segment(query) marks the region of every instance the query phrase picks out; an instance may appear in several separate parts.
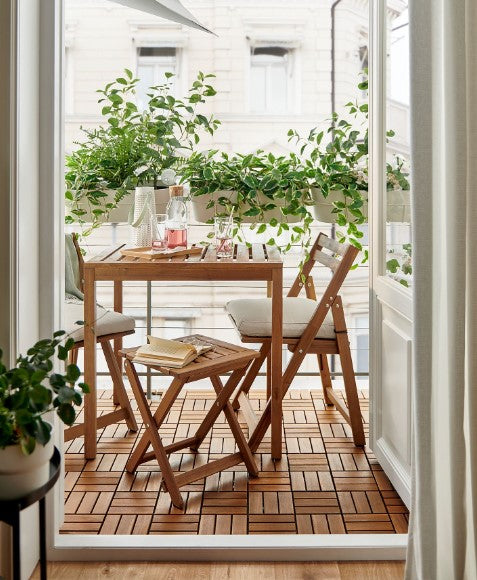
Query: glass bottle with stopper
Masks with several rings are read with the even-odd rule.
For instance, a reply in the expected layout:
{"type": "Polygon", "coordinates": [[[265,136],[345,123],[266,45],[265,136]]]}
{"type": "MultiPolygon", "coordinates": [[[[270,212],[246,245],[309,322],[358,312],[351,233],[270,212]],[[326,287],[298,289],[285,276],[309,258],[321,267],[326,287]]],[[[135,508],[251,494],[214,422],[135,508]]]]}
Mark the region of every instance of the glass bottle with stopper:
{"type": "Polygon", "coordinates": [[[187,248],[187,208],[184,199],[184,194],[183,187],[178,185],[169,186],[170,199],[166,209],[166,221],[165,232],[167,247],[168,249],[181,248],[187,248]]]}

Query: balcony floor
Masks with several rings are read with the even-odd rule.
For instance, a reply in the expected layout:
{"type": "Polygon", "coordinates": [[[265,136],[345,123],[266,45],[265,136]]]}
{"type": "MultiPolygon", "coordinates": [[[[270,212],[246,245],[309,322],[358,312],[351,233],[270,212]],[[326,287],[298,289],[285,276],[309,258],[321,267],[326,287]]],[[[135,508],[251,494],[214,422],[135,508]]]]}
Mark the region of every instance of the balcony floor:
{"type": "MultiPolygon", "coordinates": [[[[280,462],[274,463],[270,456],[270,439],[266,436],[255,456],[260,472],[260,478],[249,480],[244,466],[240,465],[180,489],[187,504],[182,511],[172,506],[168,494],[161,489],[161,474],[156,462],[144,463],[133,476],[123,468],[139,434],[129,433],[123,422],[98,431],[98,454],[96,460],[87,462],[82,458],[83,440],[79,438],[66,444],[65,503],[65,522],[60,532],[71,534],[316,534],[363,533],[407,533],[408,511],[369,449],[360,449],[353,446],[349,428],[337,411],[325,409],[321,390],[291,390],[284,401],[284,455],[280,462]]],[[[189,390],[175,402],[161,431],[165,443],[191,436],[214,400],[213,392],[189,390]]],[[[175,471],[185,470],[234,451],[235,443],[222,414],[197,455],[185,450],[173,454],[171,462],[175,471]]],[[[99,394],[98,412],[112,411],[111,391],[105,390],[99,394]]],[[[265,392],[253,391],[250,396],[256,410],[264,406],[265,392]]],[[[363,414],[367,422],[368,410],[367,391],[360,391],[363,414]]]]}

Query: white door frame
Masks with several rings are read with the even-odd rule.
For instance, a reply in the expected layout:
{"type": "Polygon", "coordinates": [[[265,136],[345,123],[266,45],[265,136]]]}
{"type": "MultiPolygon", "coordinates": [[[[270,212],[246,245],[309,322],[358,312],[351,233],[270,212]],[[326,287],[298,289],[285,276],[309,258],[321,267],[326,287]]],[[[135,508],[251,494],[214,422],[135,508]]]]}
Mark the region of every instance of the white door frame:
{"type": "Polygon", "coordinates": [[[410,442],[412,438],[410,415],[411,385],[411,345],[412,332],[407,332],[412,325],[413,315],[412,292],[386,275],[386,175],[387,87],[387,0],[370,1],[371,17],[370,89],[370,191],[369,212],[371,225],[370,232],[370,245],[373,249],[370,262],[370,326],[372,339],[370,347],[370,446],[400,496],[409,508],[411,496],[410,468],[393,446],[389,438],[385,436],[381,421],[383,384],[384,336],[386,332],[393,333],[404,350],[408,373],[399,379],[406,383],[408,391],[408,403],[409,425],[407,453],[410,461],[410,442]]]}
{"type": "MultiPolygon", "coordinates": [[[[332,535],[232,536],[113,536],[59,535],[59,529],[63,514],[63,482],[61,478],[47,501],[49,532],[49,558],[55,561],[118,560],[219,560],[226,561],[255,560],[260,561],[361,560],[405,559],[407,535],[389,534],[332,535]]],[[[63,126],[61,65],[63,57],[63,0],[41,0],[42,5],[41,66],[42,121],[40,126],[41,160],[41,217],[42,223],[40,240],[41,286],[40,300],[42,311],[40,318],[40,332],[44,335],[61,326],[64,267],[63,256],[63,178],[62,174],[63,126]]]]}

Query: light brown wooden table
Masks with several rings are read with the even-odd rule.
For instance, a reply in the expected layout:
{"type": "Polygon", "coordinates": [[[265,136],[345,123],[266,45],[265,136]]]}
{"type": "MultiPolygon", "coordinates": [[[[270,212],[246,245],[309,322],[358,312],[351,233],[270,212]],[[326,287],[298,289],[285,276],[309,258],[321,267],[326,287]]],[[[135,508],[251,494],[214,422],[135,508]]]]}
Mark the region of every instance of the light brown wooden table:
{"type": "MultiPolygon", "coordinates": [[[[95,321],[96,281],[114,281],[114,309],[121,313],[123,300],[122,281],[266,281],[271,291],[272,305],[272,333],[270,375],[271,385],[271,454],[274,459],[280,459],[282,451],[282,398],[281,393],[282,359],[283,264],[278,250],[261,244],[255,244],[250,248],[239,245],[235,245],[233,258],[218,259],[212,246],[205,247],[200,255],[177,257],[152,261],[123,256],[120,251],[124,245],[111,247],[84,263],[84,382],[90,386],[90,393],[84,396],[84,420],[85,424],[84,453],[86,459],[95,459],[97,449],[96,348],[95,321]]],[[[250,437],[252,451],[256,450],[262,438],[253,437],[253,431],[250,437]]],[[[120,338],[115,344],[115,352],[118,353],[122,346],[120,338]]]]}

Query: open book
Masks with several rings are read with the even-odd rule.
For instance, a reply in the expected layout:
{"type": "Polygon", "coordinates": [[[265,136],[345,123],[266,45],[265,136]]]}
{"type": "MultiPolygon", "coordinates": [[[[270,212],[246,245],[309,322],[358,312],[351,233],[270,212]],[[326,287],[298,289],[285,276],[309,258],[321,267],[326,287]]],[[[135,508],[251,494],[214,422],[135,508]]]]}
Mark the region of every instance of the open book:
{"type": "Polygon", "coordinates": [[[151,364],[176,368],[182,368],[188,364],[200,355],[212,349],[212,346],[200,342],[192,338],[188,342],[184,342],[159,338],[158,337],[148,336],[148,344],[139,347],[133,360],[138,363],[147,364],[151,364]]]}

